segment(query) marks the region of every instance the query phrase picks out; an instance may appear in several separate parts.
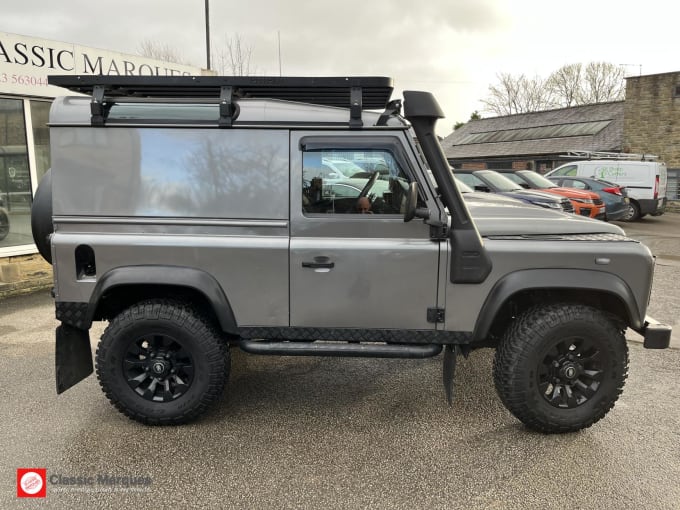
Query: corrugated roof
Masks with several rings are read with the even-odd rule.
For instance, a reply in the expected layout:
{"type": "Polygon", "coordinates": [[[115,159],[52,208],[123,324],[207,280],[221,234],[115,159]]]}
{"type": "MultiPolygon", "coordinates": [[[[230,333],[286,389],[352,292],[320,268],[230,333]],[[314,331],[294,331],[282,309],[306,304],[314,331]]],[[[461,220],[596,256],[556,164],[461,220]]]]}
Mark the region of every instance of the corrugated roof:
{"type": "Polygon", "coordinates": [[[502,156],[558,154],[571,150],[621,151],[623,135],[623,123],[624,101],[619,101],[537,112],[490,118],[470,121],[447,137],[441,142],[446,156],[451,159],[494,157],[502,156]]]}

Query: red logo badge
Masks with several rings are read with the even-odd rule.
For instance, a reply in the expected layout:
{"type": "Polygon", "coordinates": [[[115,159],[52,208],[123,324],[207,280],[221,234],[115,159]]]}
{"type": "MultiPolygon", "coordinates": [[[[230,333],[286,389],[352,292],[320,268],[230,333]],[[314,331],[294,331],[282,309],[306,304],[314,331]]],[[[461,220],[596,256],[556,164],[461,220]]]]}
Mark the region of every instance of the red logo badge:
{"type": "Polygon", "coordinates": [[[22,498],[45,498],[47,485],[46,480],[46,468],[17,468],[17,497],[22,498]]]}

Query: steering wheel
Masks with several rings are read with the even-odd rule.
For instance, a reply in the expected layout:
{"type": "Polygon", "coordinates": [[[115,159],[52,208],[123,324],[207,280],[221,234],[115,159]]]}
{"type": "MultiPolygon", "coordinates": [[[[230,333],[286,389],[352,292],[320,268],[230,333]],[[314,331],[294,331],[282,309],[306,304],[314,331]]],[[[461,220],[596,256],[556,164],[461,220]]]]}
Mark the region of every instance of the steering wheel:
{"type": "Polygon", "coordinates": [[[373,186],[379,177],[380,175],[378,171],[375,171],[359,194],[358,198],[367,196],[370,190],[373,186]]]}

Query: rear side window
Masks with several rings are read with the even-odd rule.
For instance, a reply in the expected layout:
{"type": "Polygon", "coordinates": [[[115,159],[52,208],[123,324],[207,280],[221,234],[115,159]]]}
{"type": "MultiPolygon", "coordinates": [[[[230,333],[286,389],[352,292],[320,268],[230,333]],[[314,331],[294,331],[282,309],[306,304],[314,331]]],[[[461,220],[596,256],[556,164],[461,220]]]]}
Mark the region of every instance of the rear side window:
{"type": "Polygon", "coordinates": [[[588,189],[589,187],[587,184],[581,181],[570,179],[565,179],[561,182],[563,187],[567,187],[579,189],[588,189]]]}

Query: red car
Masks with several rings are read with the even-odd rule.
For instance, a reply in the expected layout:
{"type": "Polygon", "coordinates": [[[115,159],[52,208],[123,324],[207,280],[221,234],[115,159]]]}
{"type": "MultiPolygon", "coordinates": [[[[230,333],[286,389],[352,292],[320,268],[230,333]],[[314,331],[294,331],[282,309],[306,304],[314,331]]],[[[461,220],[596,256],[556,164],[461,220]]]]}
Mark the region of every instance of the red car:
{"type": "Polygon", "coordinates": [[[602,220],[606,219],[606,210],[604,202],[598,194],[590,191],[582,190],[573,188],[561,187],[536,172],[528,170],[522,170],[503,169],[494,171],[501,173],[521,186],[528,189],[534,189],[556,194],[569,198],[574,207],[574,213],[579,215],[602,220]]]}

